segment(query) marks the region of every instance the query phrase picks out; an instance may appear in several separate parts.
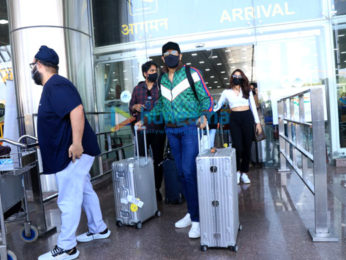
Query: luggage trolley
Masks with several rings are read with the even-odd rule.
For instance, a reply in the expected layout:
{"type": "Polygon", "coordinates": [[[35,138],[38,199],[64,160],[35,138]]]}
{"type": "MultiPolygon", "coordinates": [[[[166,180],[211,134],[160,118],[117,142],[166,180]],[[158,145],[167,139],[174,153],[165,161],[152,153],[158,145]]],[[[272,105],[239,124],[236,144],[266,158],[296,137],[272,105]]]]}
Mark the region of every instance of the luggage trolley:
{"type": "Polygon", "coordinates": [[[0,259],[14,260],[17,259],[14,253],[11,251],[7,249],[7,245],[5,227],[5,223],[2,205],[2,201],[1,192],[0,195],[0,259]]]}
{"type": "MultiPolygon", "coordinates": [[[[24,225],[20,232],[20,238],[27,243],[34,242],[40,236],[52,231],[56,231],[56,227],[52,227],[48,228],[46,221],[41,188],[38,168],[37,149],[38,145],[37,138],[28,135],[24,135],[19,138],[17,142],[9,139],[0,139],[0,142],[7,143],[15,146],[15,151],[11,151],[10,155],[0,156],[0,179],[10,176],[16,176],[20,177],[23,191],[23,200],[24,214],[21,216],[8,222],[16,221],[24,219],[24,225]],[[32,224],[30,220],[30,214],[28,203],[30,196],[30,202],[38,202],[38,208],[35,207],[34,213],[38,212],[40,216],[35,217],[38,227],[32,224]],[[31,183],[31,191],[28,187],[28,183],[31,183]],[[29,139],[31,143],[26,143],[29,139]]],[[[4,215],[3,204],[6,199],[6,194],[2,194],[0,193],[0,259],[16,259],[15,254],[7,249],[5,219],[4,215]]]]}

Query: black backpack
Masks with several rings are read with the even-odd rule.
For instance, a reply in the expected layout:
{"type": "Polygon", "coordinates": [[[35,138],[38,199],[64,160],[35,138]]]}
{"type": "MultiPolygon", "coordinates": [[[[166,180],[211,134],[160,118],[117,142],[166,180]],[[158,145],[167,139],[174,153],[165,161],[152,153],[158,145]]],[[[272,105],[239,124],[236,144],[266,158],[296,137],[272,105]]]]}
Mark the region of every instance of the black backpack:
{"type": "MultiPolygon", "coordinates": [[[[190,66],[187,66],[186,64],[185,69],[186,75],[191,88],[192,88],[194,95],[197,100],[198,101],[199,101],[196,90],[193,78],[192,77],[190,69],[190,66]]],[[[161,73],[158,79],[158,84],[160,90],[161,87],[161,81],[162,77],[164,74],[165,73],[161,73]]]]}

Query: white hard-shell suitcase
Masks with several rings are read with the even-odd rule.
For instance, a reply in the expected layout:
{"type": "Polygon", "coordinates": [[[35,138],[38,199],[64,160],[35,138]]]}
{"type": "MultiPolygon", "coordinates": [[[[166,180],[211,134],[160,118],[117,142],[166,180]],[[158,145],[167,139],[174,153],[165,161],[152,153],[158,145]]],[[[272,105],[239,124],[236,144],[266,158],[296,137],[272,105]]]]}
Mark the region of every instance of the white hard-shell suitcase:
{"type": "Polygon", "coordinates": [[[196,159],[197,169],[198,192],[199,204],[201,239],[201,250],[205,251],[210,247],[216,247],[229,248],[234,251],[238,251],[237,240],[238,231],[242,229],[239,220],[238,198],[237,185],[236,160],[235,148],[228,147],[220,149],[210,149],[199,154],[196,159]]]}
{"type": "Polygon", "coordinates": [[[112,173],[113,180],[114,196],[115,200],[116,222],[117,226],[127,225],[136,226],[136,228],[141,228],[143,222],[154,216],[160,216],[160,211],[158,211],[156,196],[155,185],[153,161],[147,154],[146,136],[144,131],[145,157],[139,157],[138,141],[137,129],[135,129],[136,142],[137,156],[135,157],[113,162],[112,166],[113,174],[112,173]]]}

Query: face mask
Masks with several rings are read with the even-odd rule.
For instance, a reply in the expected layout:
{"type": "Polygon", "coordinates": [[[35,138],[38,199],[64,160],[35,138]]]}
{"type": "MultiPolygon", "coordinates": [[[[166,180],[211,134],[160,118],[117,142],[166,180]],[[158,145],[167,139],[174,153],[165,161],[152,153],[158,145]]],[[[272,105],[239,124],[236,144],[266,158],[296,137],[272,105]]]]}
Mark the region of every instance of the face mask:
{"type": "Polygon", "coordinates": [[[31,74],[33,81],[34,79],[35,84],[40,85],[42,85],[42,79],[41,75],[38,71],[36,67],[37,66],[35,66],[32,71],[31,74]]]}
{"type": "Polygon", "coordinates": [[[179,63],[179,58],[181,57],[173,55],[168,55],[168,56],[164,58],[165,62],[165,63],[169,68],[173,68],[177,67],[179,63]]]}
{"type": "Polygon", "coordinates": [[[148,81],[153,82],[155,82],[157,80],[158,76],[158,74],[156,73],[152,73],[154,74],[148,74],[148,78],[147,76],[148,81]]]}
{"type": "Polygon", "coordinates": [[[243,79],[241,78],[233,78],[233,84],[236,85],[241,85],[243,81],[243,79]]]}

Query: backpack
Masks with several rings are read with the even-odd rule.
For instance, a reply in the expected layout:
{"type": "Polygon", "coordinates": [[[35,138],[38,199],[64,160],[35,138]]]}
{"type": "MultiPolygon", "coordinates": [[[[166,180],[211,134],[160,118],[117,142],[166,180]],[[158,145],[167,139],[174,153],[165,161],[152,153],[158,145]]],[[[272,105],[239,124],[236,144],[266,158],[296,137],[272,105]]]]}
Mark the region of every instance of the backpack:
{"type": "MultiPolygon", "coordinates": [[[[196,90],[193,78],[192,77],[190,69],[190,66],[187,66],[186,64],[185,69],[186,75],[191,88],[192,88],[192,90],[196,99],[198,100],[196,101],[199,101],[196,90]]],[[[161,73],[158,79],[158,84],[160,90],[161,87],[161,81],[162,77],[164,74],[165,73],[161,73]]]]}

